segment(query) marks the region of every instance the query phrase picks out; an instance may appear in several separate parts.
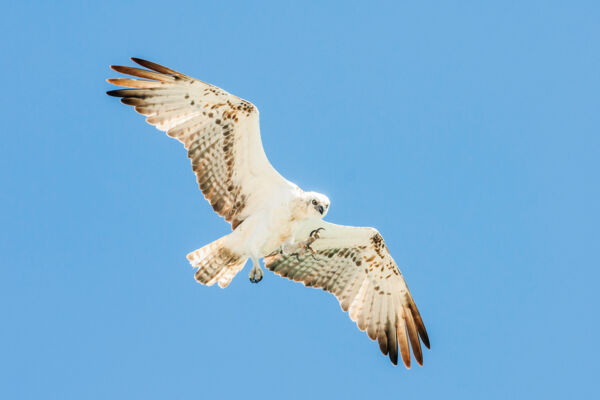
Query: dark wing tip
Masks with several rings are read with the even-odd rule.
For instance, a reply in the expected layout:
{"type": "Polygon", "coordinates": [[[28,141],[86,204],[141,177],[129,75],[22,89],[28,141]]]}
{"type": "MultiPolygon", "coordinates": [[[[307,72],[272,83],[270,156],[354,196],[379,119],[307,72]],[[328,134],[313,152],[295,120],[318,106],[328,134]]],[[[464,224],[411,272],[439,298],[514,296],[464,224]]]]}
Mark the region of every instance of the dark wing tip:
{"type": "MultiPolygon", "coordinates": [[[[421,317],[417,310],[416,313],[413,313],[414,323],[415,323],[418,334],[422,342],[428,350],[429,348],[430,350],[430,343],[426,329],[421,317]]],[[[416,306],[414,309],[411,307],[412,310],[416,310],[416,306]]]]}
{"type": "Polygon", "coordinates": [[[123,97],[121,90],[111,90],[106,92],[107,95],[115,97],[123,97]]]}
{"type": "Polygon", "coordinates": [[[423,332],[420,331],[419,333],[421,338],[421,340],[427,349],[430,349],[430,342],[428,337],[426,331],[423,330],[423,332]]]}
{"type": "Polygon", "coordinates": [[[131,60],[136,63],[151,70],[161,73],[173,76],[177,78],[187,79],[190,78],[183,74],[172,69],[156,63],[143,59],[135,57],[131,57],[131,60]]]}
{"type": "Polygon", "coordinates": [[[428,348],[426,349],[430,349],[430,343],[426,329],[423,321],[419,313],[418,315],[417,313],[415,321],[417,325],[417,329],[422,342],[428,348]]]}
{"type": "Polygon", "coordinates": [[[397,343],[395,346],[393,345],[389,347],[389,358],[393,365],[397,365],[398,363],[398,352],[397,343]]]}
{"type": "Polygon", "coordinates": [[[396,329],[396,323],[392,324],[389,320],[386,323],[386,327],[385,332],[387,337],[387,341],[390,361],[396,366],[398,362],[398,345],[396,329]]]}
{"type": "Polygon", "coordinates": [[[138,98],[132,97],[123,97],[121,100],[122,103],[127,105],[136,106],[144,105],[145,104],[143,100],[138,98]]]}
{"type": "Polygon", "coordinates": [[[135,57],[130,57],[131,60],[137,64],[156,71],[157,69],[151,67],[162,67],[162,69],[166,69],[166,67],[163,67],[158,64],[152,62],[147,60],[135,57]]]}
{"type": "Polygon", "coordinates": [[[418,333],[418,335],[425,346],[430,350],[430,343],[426,329],[423,320],[413,299],[408,291],[406,299],[410,310],[414,319],[414,323],[416,326],[418,333]]]}
{"type": "Polygon", "coordinates": [[[384,355],[388,355],[388,348],[387,337],[384,335],[378,337],[378,341],[380,349],[380,350],[384,355]]]}

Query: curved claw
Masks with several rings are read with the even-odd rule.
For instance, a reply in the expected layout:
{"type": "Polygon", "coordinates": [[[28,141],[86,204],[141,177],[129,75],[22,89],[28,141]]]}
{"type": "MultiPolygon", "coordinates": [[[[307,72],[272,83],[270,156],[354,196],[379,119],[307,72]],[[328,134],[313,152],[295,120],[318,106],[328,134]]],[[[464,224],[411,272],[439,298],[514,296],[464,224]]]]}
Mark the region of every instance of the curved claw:
{"type": "Polygon", "coordinates": [[[325,230],[325,228],[321,227],[318,228],[312,231],[311,232],[309,236],[314,238],[317,239],[319,238],[319,233],[321,230],[325,230]]]}
{"type": "Polygon", "coordinates": [[[253,267],[249,275],[249,279],[251,283],[256,283],[260,282],[263,278],[263,273],[262,269],[253,267]]]}

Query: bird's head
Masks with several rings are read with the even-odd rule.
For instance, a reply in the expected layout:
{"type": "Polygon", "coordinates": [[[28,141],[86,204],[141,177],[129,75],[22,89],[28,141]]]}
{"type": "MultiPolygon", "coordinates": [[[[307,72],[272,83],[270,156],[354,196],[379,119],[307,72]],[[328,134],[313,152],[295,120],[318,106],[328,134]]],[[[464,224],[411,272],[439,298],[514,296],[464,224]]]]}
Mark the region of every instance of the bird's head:
{"type": "Polygon", "coordinates": [[[315,192],[307,192],[305,193],[308,210],[308,215],[315,216],[319,218],[323,218],[327,214],[330,203],[330,201],[328,197],[322,194],[315,192]]]}

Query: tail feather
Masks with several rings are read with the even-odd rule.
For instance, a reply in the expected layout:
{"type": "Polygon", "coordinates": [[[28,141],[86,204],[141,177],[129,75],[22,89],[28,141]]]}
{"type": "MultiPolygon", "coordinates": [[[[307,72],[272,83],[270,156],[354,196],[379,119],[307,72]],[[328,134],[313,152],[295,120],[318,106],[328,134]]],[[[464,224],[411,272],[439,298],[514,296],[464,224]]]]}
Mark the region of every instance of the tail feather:
{"type": "Polygon", "coordinates": [[[187,258],[193,267],[197,268],[195,275],[195,279],[200,283],[211,286],[217,283],[222,288],[227,287],[235,276],[245,265],[247,259],[235,253],[226,246],[226,237],[223,237],[203,247],[188,254],[187,258]]]}

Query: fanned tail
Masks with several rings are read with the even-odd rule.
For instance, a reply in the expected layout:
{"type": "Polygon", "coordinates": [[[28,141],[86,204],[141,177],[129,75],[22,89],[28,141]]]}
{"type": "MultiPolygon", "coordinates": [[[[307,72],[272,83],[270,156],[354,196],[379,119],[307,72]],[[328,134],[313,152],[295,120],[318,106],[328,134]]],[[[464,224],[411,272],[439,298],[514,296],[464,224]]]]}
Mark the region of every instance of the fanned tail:
{"type": "Polygon", "coordinates": [[[207,245],[188,254],[187,258],[193,267],[197,268],[195,274],[195,278],[198,282],[208,286],[213,286],[216,282],[222,288],[227,287],[235,276],[245,265],[247,258],[240,256],[228,248],[226,244],[227,235],[207,245]]]}

